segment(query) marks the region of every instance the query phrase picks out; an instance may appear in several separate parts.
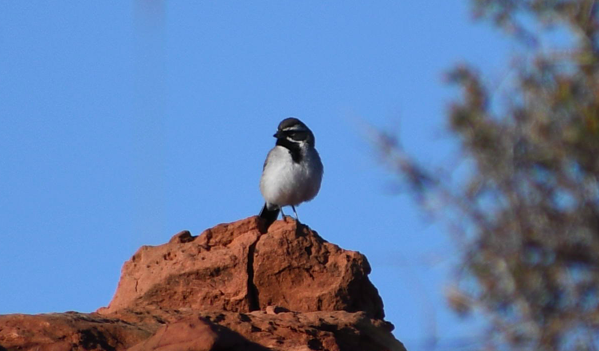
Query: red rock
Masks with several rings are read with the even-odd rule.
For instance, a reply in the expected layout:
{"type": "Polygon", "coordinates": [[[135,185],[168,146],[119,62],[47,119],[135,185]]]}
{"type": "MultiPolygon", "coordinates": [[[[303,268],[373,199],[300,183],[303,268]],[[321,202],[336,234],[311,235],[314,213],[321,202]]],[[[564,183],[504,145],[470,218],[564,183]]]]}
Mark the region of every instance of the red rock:
{"type": "Polygon", "coordinates": [[[249,311],[251,301],[248,292],[248,261],[250,246],[254,245],[260,235],[257,216],[249,219],[228,224],[222,224],[207,230],[198,237],[193,237],[187,232],[182,232],[174,236],[168,243],[157,246],[142,246],[123,267],[120,281],[113,299],[107,308],[102,308],[98,312],[102,314],[109,314],[124,309],[141,310],[158,307],[175,309],[188,308],[204,310],[249,311]]]}
{"type": "Polygon", "coordinates": [[[133,345],[146,339],[154,333],[158,326],[132,325],[117,319],[108,318],[95,314],[85,314],[70,312],[69,313],[33,315],[12,314],[0,316],[0,350],[70,351],[74,349],[83,350],[121,350],[125,347],[133,345]]]}
{"type": "Polygon", "coordinates": [[[344,310],[352,312],[363,311],[376,318],[384,318],[382,299],[367,277],[371,270],[365,257],[357,252],[345,250],[325,241],[307,227],[292,221],[279,221],[274,223],[266,234],[260,235],[258,217],[252,217],[235,223],[219,225],[206,231],[197,237],[193,237],[187,232],[178,233],[166,244],[154,247],[144,245],[124,266],[117,291],[109,307],[97,311],[105,315],[124,309],[139,310],[157,307],[171,309],[190,308],[200,310],[218,310],[244,312],[265,308],[269,305],[276,305],[294,311],[319,311],[344,310]]]}
{"type": "Polygon", "coordinates": [[[365,256],[357,252],[345,250],[323,240],[317,233],[302,225],[296,226],[295,222],[278,221],[271,225],[268,232],[260,237],[255,248],[253,262],[254,269],[253,278],[254,284],[258,292],[257,298],[261,310],[270,305],[277,305],[293,311],[328,311],[343,310],[352,312],[364,311],[371,316],[381,319],[384,317],[383,304],[376,288],[372,285],[367,276],[371,270],[365,256]]]}
{"type": "Polygon", "coordinates": [[[194,316],[180,320],[162,327],[150,338],[128,349],[128,351],[174,351],[189,350],[200,351],[223,350],[231,350],[266,351],[267,349],[257,344],[251,342],[242,336],[234,332],[229,329],[213,323],[207,318],[194,316]]]}
{"type": "Polygon", "coordinates": [[[383,322],[368,318],[365,313],[350,313],[342,311],[326,312],[284,312],[274,315],[261,311],[256,311],[247,314],[230,312],[209,312],[183,318],[178,322],[164,326],[152,337],[130,349],[130,351],[154,350],[159,351],[194,350],[200,351],[221,350],[237,351],[252,350],[260,351],[265,350],[281,351],[296,350],[378,351],[391,350],[405,351],[402,344],[389,333],[391,327],[383,322]]]}
{"type": "Polygon", "coordinates": [[[123,266],[121,279],[114,297],[108,306],[93,314],[70,313],[29,316],[25,315],[0,316],[0,351],[25,350],[54,351],[70,350],[143,351],[281,350],[384,351],[390,350],[406,351],[391,333],[393,326],[383,320],[384,315],[382,301],[376,289],[367,278],[370,268],[365,257],[357,252],[345,250],[325,241],[314,231],[293,221],[274,223],[265,234],[260,233],[260,222],[256,216],[233,223],[218,225],[195,237],[186,231],[176,234],[168,243],[154,247],[144,246],[123,266]]]}
{"type": "Polygon", "coordinates": [[[261,311],[246,313],[227,312],[161,311],[161,315],[126,313],[120,316],[125,320],[104,318],[96,314],[69,313],[31,316],[17,315],[0,316],[0,345],[8,350],[55,351],[80,350],[85,351],[98,350],[123,351],[179,351],[183,350],[206,351],[226,350],[231,351],[258,351],[319,350],[342,351],[405,351],[404,346],[391,335],[391,325],[383,321],[369,318],[364,312],[351,313],[343,311],[317,312],[282,312],[274,315],[261,311]],[[166,324],[163,316],[173,320],[166,324]]]}

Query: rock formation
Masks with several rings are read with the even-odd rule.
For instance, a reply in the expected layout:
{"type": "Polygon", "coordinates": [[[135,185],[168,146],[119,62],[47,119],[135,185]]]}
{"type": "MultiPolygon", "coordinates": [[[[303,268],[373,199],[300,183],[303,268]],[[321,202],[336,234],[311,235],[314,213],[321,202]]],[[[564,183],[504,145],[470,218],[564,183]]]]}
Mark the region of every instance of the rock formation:
{"type": "Polygon", "coordinates": [[[34,350],[47,351],[80,350],[180,351],[187,350],[348,350],[406,350],[391,334],[393,326],[384,320],[382,300],[368,278],[370,268],[363,254],[342,249],[322,239],[316,232],[292,220],[275,222],[266,233],[260,234],[259,218],[253,217],[232,223],[219,225],[193,237],[187,230],[177,234],[168,243],[158,246],[143,246],[124,264],[118,288],[109,306],[89,314],[71,312],[56,314],[0,316],[0,350],[34,350]]]}

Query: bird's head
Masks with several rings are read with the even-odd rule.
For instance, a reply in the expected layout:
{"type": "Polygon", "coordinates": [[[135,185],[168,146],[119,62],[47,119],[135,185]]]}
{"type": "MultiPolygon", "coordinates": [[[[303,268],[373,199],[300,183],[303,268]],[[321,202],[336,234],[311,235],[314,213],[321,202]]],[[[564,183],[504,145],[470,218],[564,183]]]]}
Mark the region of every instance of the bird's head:
{"type": "Polygon", "coordinates": [[[307,144],[313,147],[315,146],[315,138],[311,130],[302,122],[298,119],[293,117],[288,118],[280,122],[277,131],[273,136],[278,139],[298,144],[307,144]]]}

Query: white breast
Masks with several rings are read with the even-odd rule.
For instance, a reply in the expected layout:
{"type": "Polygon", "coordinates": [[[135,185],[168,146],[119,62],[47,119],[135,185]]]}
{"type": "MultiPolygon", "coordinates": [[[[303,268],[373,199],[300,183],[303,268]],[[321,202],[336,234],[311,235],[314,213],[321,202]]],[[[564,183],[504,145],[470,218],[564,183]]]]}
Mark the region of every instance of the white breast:
{"type": "Polygon", "coordinates": [[[303,202],[313,199],[317,194],[320,188],[323,171],[323,167],[319,156],[315,149],[311,148],[302,150],[302,161],[299,163],[294,162],[288,150],[281,146],[275,146],[268,154],[260,183],[260,189],[263,196],[268,203],[275,204],[281,206],[298,205],[303,202]]]}

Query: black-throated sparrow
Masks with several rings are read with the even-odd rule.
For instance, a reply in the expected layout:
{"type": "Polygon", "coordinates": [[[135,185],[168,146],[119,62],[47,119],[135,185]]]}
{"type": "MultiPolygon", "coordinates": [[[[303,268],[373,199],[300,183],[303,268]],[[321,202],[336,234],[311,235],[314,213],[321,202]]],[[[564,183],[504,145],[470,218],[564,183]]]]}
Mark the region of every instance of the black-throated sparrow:
{"type": "Polygon", "coordinates": [[[312,200],[319,191],[323,174],[323,166],[318,153],[315,148],[315,139],[311,130],[297,118],[287,118],[280,122],[278,129],[274,136],[277,140],[274,148],[270,150],[265,161],[260,182],[260,190],[266,202],[259,216],[265,220],[265,230],[269,227],[277,218],[283,206],[291,206],[297,218],[298,218],[295,206],[303,202],[312,200]]]}

